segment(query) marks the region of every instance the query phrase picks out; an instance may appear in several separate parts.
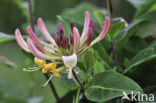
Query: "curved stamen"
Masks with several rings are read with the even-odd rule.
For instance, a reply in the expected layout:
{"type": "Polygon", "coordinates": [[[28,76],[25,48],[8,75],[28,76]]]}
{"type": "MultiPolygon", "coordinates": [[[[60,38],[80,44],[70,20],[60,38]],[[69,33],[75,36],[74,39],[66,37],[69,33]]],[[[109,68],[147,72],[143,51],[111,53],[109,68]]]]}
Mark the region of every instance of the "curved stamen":
{"type": "Polygon", "coordinates": [[[53,77],[53,73],[46,82],[45,84],[41,85],[42,88],[46,87],[46,86],[52,78],[53,77]]]}
{"type": "Polygon", "coordinates": [[[34,67],[32,68],[27,68],[29,69],[23,68],[23,71],[32,72],[36,71],[41,69],[42,68],[34,67]]]}

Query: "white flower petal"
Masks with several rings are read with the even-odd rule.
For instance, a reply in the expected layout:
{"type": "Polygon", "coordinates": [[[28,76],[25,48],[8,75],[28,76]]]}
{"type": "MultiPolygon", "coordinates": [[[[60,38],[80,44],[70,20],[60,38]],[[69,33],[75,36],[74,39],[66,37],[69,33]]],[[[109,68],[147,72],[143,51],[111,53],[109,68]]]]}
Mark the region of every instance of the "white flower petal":
{"type": "Polygon", "coordinates": [[[72,79],[73,78],[72,69],[70,67],[68,74],[68,79],[72,79]]]}
{"type": "Polygon", "coordinates": [[[62,56],[63,61],[65,66],[70,69],[74,67],[75,65],[76,67],[77,61],[77,56],[78,55],[74,54],[70,56],[62,56]]]}

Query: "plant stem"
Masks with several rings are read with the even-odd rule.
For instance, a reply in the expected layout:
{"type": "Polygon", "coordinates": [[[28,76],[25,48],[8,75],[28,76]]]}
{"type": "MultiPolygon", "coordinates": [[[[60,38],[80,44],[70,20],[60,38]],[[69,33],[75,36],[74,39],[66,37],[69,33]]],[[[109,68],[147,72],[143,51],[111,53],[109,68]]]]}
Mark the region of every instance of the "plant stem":
{"type": "Polygon", "coordinates": [[[112,0],[107,0],[107,5],[109,18],[110,17],[111,19],[113,11],[112,0]]]}
{"type": "MultiPolygon", "coordinates": [[[[34,23],[34,19],[32,11],[32,2],[31,1],[33,0],[28,0],[29,12],[30,19],[31,25],[32,28],[35,33],[34,23]]],[[[48,81],[50,82],[48,83],[53,94],[55,98],[57,103],[61,103],[59,97],[53,84],[52,81],[48,81]]],[[[47,81],[49,78],[48,74],[44,74],[44,75],[47,81]]]]}
{"type": "Polygon", "coordinates": [[[118,58],[116,52],[115,45],[114,44],[114,40],[111,41],[111,46],[112,50],[115,63],[116,67],[117,67],[117,71],[120,72],[121,72],[119,67],[118,58]]]}
{"type": "Polygon", "coordinates": [[[72,68],[72,72],[74,77],[80,86],[82,90],[83,92],[84,90],[84,85],[83,84],[79,79],[77,75],[73,69],[72,68]]]}
{"type": "Polygon", "coordinates": [[[34,19],[32,11],[32,4],[31,0],[28,0],[29,15],[30,17],[31,26],[34,32],[35,32],[34,25],[34,19]]]}
{"type": "MultiPolygon", "coordinates": [[[[57,103],[61,103],[57,93],[52,81],[49,81],[49,85],[52,92],[57,102],[57,103]]],[[[45,77],[48,81],[49,77],[48,74],[44,74],[45,77]]]]}
{"type": "MultiPolygon", "coordinates": [[[[118,58],[116,52],[115,45],[114,44],[114,40],[112,39],[111,43],[111,47],[113,54],[114,59],[116,67],[117,67],[117,71],[120,72],[121,72],[120,68],[119,67],[118,58]]],[[[112,0],[107,0],[108,16],[109,15],[111,20],[112,17],[113,9],[112,3],[112,0]]]]}

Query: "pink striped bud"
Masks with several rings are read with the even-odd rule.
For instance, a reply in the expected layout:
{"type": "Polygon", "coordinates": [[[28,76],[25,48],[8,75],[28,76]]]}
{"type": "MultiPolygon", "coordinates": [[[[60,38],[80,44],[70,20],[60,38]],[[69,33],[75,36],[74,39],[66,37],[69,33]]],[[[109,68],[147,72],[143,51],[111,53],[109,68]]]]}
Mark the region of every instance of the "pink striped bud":
{"type": "Polygon", "coordinates": [[[40,42],[42,41],[38,38],[40,37],[37,37],[37,36],[33,31],[31,27],[30,26],[27,28],[29,36],[36,42],[38,42],[36,43],[40,42]]]}
{"type": "Polygon", "coordinates": [[[72,32],[70,35],[70,44],[73,45],[74,43],[74,34],[72,32]]]}
{"type": "Polygon", "coordinates": [[[65,34],[64,36],[63,34],[62,43],[62,47],[65,49],[69,48],[68,47],[68,39],[65,34]]]}
{"type": "Polygon", "coordinates": [[[105,24],[100,34],[96,39],[92,41],[91,45],[93,45],[97,42],[98,42],[103,39],[104,39],[104,38],[107,34],[109,30],[111,24],[110,23],[110,19],[107,15],[105,18],[105,24]]]}
{"type": "Polygon", "coordinates": [[[89,29],[92,29],[93,32],[94,27],[94,23],[92,19],[90,22],[89,29]]]}
{"type": "Polygon", "coordinates": [[[56,32],[55,35],[55,41],[58,47],[61,47],[61,43],[60,38],[58,32],[56,32]]]}
{"type": "Polygon", "coordinates": [[[33,42],[31,38],[28,38],[27,41],[29,47],[31,51],[35,56],[36,57],[40,58],[38,59],[47,60],[51,60],[52,58],[50,56],[43,53],[39,50],[38,49],[33,42]]]}
{"type": "Polygon", "coordinates": [[[58,24],[58,27],[60,35],[64,35],[65,33],[63,27],[63,25],[62,24],[58,24]]]}
{"type": "Polygon", "coordinates": [[[74,39],[74,52],[77,53],[79,49],[80,43],[80,35],[78,30],[75,26],[73,29],[74,39]]]}
{"type": "Polygon", "coordinates": [[[85,38],[86,39],[88,32],[91,19],[90,14],[88,11],[85,13],[85,19],[83,31],[81,37],[80,41],[81,43],[84,42],[85,38]]]}
{"type": "Polygon", "coordinates": [[[89,29],[88,33],[88,37],[87,40],[86,45],[89,46],[91,42],[93,37],[93,33],[92,29],[89,29]]]}
{"type": "Polygon", "coordinates": [[[16,29],[15,33],[15,37],[18,44],[21,48],[28,52],[30,52],[30,51],[26,42],[23,38],[19,29],[16,29]]]}
{"type": "Polygon", "coordinates": [[[55,43],[55,42],[51,35],[49,33],[42,19],[40,17],[38,20],[38,26],[42,34],[45,39],[46,40],[52,42],[54,45],[55,43]]]}
{"type": "Polygon", "coordinates": [[[73,29],[75,26],[74,22],[71,22],[71,30],[73,34],[73,29]]]}

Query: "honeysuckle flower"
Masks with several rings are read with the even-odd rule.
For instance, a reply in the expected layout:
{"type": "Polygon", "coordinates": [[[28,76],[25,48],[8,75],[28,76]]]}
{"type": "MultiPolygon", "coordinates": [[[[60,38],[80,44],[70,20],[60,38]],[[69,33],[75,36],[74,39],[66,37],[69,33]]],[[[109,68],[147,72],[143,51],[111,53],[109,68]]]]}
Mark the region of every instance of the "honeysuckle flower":
{"type": "Polygon", "coordinates": [[[72,73],[72,69],[75,65],[76,67],[77,61],[77,56],[78,55],[74,54],[70,56],[62,56],[64,64],[68,69],[69,67],[68,79],[71,79],[73,77],[72,73]]]}
{"type": "Polygon", "coordinates": [[[35,56],[34,61],[38,68],[23,69],[26,71],[33,71],[41,69],[43,73],[48,73],[48,72],[52,73],[51,79],[52,76],[57,77],[61,77],[61,71],[66,69],[66,68],[70,69],[68,71],[68,77],[70,80],[73,76],[72,75],[72,69],[77,63],[77,57],[90,47],[104,38],[107,34],[109,30],[110,26],[110,19],[107,15],[105,18],[105,24],[99,36],[93,40],[93,34],[94,24],[92,20],[91,19],[89,12],[87,11],[85,15],[85,19],[84,26],[81,37],[78,29],[72,21],[71,24],[71,33],[68,40],[68,38],[66,35],[62,24],[59,24],[58,26],[58,30],[55,34],[54,38],[51,36],[46,27],[42,19],[40,17],[38,20],[38,26],[44,38],[47,42],[41,40],[33,31],[31,27],[28,27],[28,31],[29,37],[27,38],[27,42],[24,40],[19,30],[20,29],[16,29],[15,34],[16,40],[22,49],[23,49],[27,52],[31,53],[35,56]],[[47,60],[52,62],[47,64],[46,62],[47,60]],[[61,64],[61,68],[60,66],[61,64]]]}

